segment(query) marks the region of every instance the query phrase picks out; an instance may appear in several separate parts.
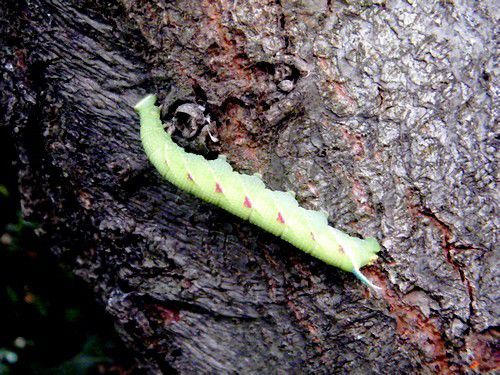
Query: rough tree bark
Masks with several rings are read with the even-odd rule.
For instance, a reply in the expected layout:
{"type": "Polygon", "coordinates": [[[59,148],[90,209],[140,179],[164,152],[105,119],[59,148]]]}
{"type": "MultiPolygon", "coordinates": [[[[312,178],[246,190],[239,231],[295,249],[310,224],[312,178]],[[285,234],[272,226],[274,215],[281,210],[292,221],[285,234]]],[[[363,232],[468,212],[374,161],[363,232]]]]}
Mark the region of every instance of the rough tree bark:
{"type": "Polygon", "coordinates": [[[498,366],[498,253],[494,252],[498,223],[495,213],[494,137],[496,73],[494,65],[495,15],[494,1],[470,1],[184,0],[105,1],[83,0],[28,0],[8,2],[1,11],[2,126],[7,126],[19,152],[19,173],[24,215],[42,224],[40,231],[55,252],[92,286],[142,367],[152,373],[455,373],[489,371],[498,366]],[[138,121],[131,107],[144,93],[159,93],[166,121],[173,121],[180,130],[175,136],[185,147],[208,156],[224,152],[237,171],[262,173],[267,184],[278,190],[296,190],[299,201],[306,207],[327,210],[332,224],[350,233],[379,238],[384,248],[378,263],[364,270],[384,291],[379,295],[371,293],[354,277],[319,262],[266,233],[164,183],[145,158],[139,140],[138,121]],[[187,103],[202,105],[218,142],[207,137],[195,115],[175,114],[177,106],[187,103]],[[186,137],[194,124],[197,137],[186,137]]]}

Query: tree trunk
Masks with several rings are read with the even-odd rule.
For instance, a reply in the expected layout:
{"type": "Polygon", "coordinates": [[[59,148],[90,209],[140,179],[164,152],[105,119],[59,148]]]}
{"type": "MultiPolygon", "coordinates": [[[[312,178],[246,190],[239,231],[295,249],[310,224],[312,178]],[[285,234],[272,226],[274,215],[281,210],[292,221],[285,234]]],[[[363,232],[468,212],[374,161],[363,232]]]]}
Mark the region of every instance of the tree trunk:
{"type": "Polygon", "coordinates": [[[135,1],[32,0],[8,2],[0,11],[2,88],[1,117],[19,151],[18,169],[24,216],[41,224],[40,233],[58,256],[91,285],[141,366],[150,373],[451,373],[484,372],[498,367],[498,253],[494,252],[497,231],[494,151],[495,95],[496,91],[494,2],[400,1],[255,0],[135,1]],[[263,179],[272,189],[296,191],[299,202],[306,208],[327,210],[331,224],[354,235],[378,237],[383,247],[378,263],[363,270],[383,290],[374,294],[351,275],[330,267],[272,236],[164,182],[145,157],[140,144],[138,119],[131,106],[146,93],[160,94],[164,121],[175,127],[174,138],[186,148],[209,157],[223,152],[237,171],[263,174],[263,179]]]}

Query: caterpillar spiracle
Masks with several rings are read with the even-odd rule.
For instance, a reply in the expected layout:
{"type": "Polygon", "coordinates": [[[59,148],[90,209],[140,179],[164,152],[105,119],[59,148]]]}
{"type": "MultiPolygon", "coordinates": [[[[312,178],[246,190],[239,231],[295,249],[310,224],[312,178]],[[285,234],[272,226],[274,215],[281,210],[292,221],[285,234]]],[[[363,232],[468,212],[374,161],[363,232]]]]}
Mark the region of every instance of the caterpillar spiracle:
{"type": "Polygon", "coordinates": [[[263,182],[258,176],[241,174],[233,170],[224,157],[209,161],[200,155],[189,153],[173,142],[172,138],[165,130],[160,118],[160,108],[155,105],[156,95],[147,95],[133,107],[140,117],[140,131],[143,147],[149,159],[163,177],[176,186],[198,197],[258,226],[290,243],[299,249],[329,264],[352,273],[364,283],[373,288],[378,288],[373,284],[360,272],[360,268],[375,261],[380,247],[377,241],[373,238],[360,239],[349,235],[328,225],[326,213],[305,209],[299,206],[293,194],[289,192],[275,191],[266,188],[263,182]]]}

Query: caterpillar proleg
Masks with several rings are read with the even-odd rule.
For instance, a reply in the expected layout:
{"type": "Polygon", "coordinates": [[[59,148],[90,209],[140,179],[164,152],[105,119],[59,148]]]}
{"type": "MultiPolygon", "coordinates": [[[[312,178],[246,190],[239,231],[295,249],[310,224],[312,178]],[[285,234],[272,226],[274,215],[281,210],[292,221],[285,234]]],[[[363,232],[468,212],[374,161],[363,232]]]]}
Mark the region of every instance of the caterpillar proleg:
{"type": "Polygon", "coordinates": [[[233,170],[223,157],[213,160],[207,160],[201,156],[187,152],[176,144],[165,130],[160,119],[160,109],[155,105],[156,95],[148,95],[133,107],[140,117],[140,132],[144,149],[149,159],[161,175],[171,183],[184,190],[235,215],[252,223],[290,243],[299,249],[327,263],[352,273],[368,286],[376,288],[358,269],[374,262],[377,258],[376,254],[380,249],[378,242],[373,238],[362,239],[351,236],[328,225],[327,216],[322,212],[307,210],[299,206],[293,194],[289,192],[275,191],[266,188],[263,182],[258,176],[241,174],[233,170]]]}

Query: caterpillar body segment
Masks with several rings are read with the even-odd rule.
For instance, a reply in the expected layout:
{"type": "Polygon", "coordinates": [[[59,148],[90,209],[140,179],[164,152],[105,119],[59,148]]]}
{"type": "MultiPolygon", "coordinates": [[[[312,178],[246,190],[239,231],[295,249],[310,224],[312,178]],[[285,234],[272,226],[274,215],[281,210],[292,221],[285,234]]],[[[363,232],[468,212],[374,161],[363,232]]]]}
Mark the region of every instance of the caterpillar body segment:
{"type": "Polygon", "coordinates": [[[259,176],[242,174],[233,170],[222,156],[215,160],[207,160],[199,155],[189,153],[174,143],[170,135],[164,131],[160,118],[160,109],[155,105],[156,96],[148,95],[136,104],[134,108],[140,117],[141,127],[141,138],[145,152],[151,162],[163,177],[176,186],[204,200],[220,207],[239,217],[244,219],[281,238],[307,253],[329,264],[353,273],[363,282],[373,288],[377,288],[358,269],[375,261],[380,247],[374,238],[361,239],[353,237],[328,225],[327,216],[324,212],[307,210],[299,206],[292,192],[274,191],[267,189],[259,176]]]}

